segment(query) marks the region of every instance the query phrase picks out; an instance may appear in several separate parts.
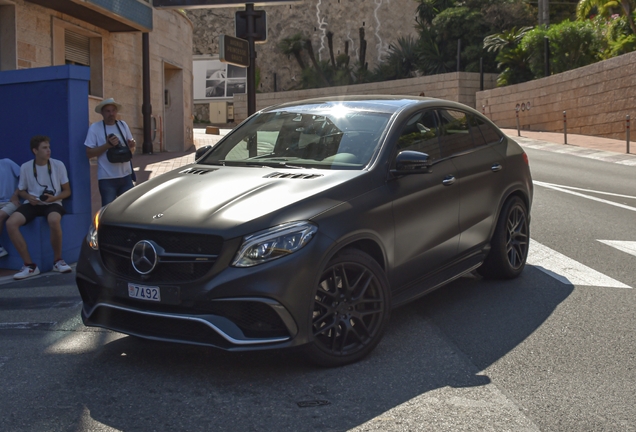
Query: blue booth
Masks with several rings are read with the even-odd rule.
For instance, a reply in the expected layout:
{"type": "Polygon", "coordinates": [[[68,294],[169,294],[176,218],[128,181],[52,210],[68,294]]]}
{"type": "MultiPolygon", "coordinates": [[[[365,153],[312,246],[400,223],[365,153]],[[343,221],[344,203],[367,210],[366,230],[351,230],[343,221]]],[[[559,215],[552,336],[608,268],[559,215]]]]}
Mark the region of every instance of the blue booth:
{"type": "MultiPolygon", "coordinates": [[[[88,82],[90,78],[89,67],[67,65],[0,72],[0,119],[2,134],[0,141],[0,158],[10,158],[19,165],[35,158],[30,149],[30,138],[35,135],[45,135],[50,137],[51,157],[63,161],[67,169],[72,195],[63,204],[68,213],[62,218],[63,242],[63,257],[69,264],[78,261],[81,246],[91,221],[91,200],[90,167],[86,154],[84,144],[89,123],[88,112],[88,82]]],[[[33,260],[43,273],[52,269],[54,257],[50,242],[50,233],[47,221],[40,217],[21,228],[33,260]]],[[[19,270],[24,264],[8,237],[5,226],[0,241],[10,254],[0,259],[0,268],[19,270]]]]}

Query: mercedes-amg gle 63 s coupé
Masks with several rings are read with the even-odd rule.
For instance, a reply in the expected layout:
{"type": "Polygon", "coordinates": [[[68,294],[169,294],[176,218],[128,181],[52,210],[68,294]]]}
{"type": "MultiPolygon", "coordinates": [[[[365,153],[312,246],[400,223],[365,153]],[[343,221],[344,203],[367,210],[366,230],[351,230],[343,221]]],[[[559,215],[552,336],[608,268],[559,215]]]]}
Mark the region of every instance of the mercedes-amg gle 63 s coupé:
{"type": "Polygon", "coordinates": [[[212,147],[198,149],[194,163],[141,183],[98,212],[88,234],[77,267],[77,282],[83,302],[82,317],[85,324],[154,340],[206,345],[232,351],[301,347],[310,360],[322,365],[337,366],[356,361],[370,353],[382,338],[391,310],[474,270],[486,278],[514,278],[523,271],[528,251],[532,182],[526,153],[482,114],[462,104],[430,98],[390,96],[346,96],[287,103],[256,112],[212,147]]]}

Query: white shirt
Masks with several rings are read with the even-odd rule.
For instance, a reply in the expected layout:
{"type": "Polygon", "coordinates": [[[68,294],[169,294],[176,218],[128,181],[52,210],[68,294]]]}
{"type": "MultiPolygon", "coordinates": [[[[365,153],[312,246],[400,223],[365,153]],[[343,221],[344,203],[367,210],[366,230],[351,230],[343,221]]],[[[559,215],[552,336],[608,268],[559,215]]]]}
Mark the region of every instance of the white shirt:
{"type": "MultiPolygon", "coordinates": [[[[20,170],[20,176],[18,186],[19,190],[25,190],[30,194],[38,197],[47,189],[54,192],[54,196],[60,195],[62,191],[61,185],[69,182],[67,171],[63,162],[51,158],[49,161],[51,165],[51,172],[49,176],[48,163],[42,166],[35,164],[37,176],[37,180],[33,170],[34,160],[29,161],[21,165],[20,170]]],[[[41,204],[54,204],[50,202],[41,202],[41,204]]],[[[62,203],[60,201],[56,201],[57,205],[62,203]]],[[[29,202],[25,199],[24,204],[29,202]]]]}
{"type": "MultiPolygon", "coordinates": [[[[124,136],[121,135],[116,125],[106,125],[106,132],[104,132],[104,121],[99,121],[94,123],[89,127],[86,139],[84,145],[90,148],[94,148],[106,143],[107,139],[107,135],[114,134],[119,138],[121,144],[127,145],[128,139],[132,139],[132,135],[128,126],[124,121],[118,120],[119,126],[124,136]]],[[[130,162],[120,163],[113,163],[109,162],[105,151],[104,153],[97,157],[98,171],[97,175],[98,180],[120,178],[133,174],[130,162]]]]}

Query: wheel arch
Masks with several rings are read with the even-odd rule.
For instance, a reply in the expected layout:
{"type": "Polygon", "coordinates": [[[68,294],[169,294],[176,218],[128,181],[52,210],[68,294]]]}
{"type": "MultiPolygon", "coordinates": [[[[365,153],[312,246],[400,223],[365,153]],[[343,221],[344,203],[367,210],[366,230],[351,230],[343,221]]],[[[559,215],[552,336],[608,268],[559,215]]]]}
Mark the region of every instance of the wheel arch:
{"type": "Polygon", "coordinates": [[[367,254],[377,262],[386,274],[386,260],[384,252],[380,246],[376,241],[369,238],[362,238],[360,239],[354,240],[341,246],[333,257],[338,253],[343,250],[352,248],[357,249],[367,254]]]}
{"type": "Polygon", "coordinates": [[[517,189],[512,189],[506,192],[500,202],[499,207],[497,210],[497,215],[491,228],[490,237],[491,239],[493,235],[498,221],[502,211],[508,201],[514,197],[519,197],[523,202],[526,207],[528,214],[528,222],[530,222],[530,210],[531,202],[528,194],[524,192],[522,188],[515,188],[517,189]]]}
{"type": "Polygon", "coordinates": [[[333,242],[331,249],[325,254],[320,267],[324,267],[328,262],[344,250],[353,248],[364,252],[374,259],[386,274],[388,271],[389,266],[388,262],[389,258],[382,241],[377,236],[374,232],[357,232],[333,242]]]}

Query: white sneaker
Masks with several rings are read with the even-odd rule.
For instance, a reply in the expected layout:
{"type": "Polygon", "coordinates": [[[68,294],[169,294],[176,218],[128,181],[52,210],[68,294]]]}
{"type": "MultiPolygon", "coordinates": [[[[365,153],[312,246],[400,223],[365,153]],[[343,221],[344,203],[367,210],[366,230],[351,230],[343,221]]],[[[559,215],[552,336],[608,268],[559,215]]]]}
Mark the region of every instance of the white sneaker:
{"type": "Polygon", "coordinates": [[[38,267],[32,268],[29,266],[23,266],[20,272],[16,273],[13,277],[14,279],[19,280],[25,279],[36,275],[40,274],[40,271],[38,267]]]}
{"type": "Polygon", "coordinates": [[[1,245],[0,248],[0,258],[4,257],[4,256],[8,255],[8,253],[1,245]]]}
{"type": "Polygon", "coordinates": [[[72,271],[72,269],[68,264],[67,265],[63,259],[61,259],[54,263],[53,270],[61,273],[67,273],[72,271]]]}

